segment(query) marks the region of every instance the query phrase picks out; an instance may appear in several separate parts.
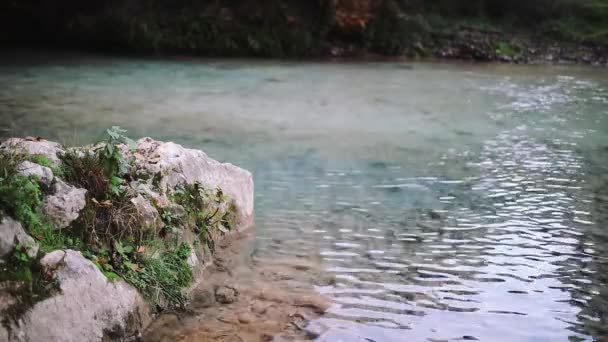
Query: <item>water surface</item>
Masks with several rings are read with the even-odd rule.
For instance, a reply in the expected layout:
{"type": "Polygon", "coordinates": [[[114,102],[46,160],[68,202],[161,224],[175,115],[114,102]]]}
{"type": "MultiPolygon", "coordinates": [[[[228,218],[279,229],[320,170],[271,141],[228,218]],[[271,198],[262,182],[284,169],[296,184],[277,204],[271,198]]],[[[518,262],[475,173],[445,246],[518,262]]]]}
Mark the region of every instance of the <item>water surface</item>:
{"type": "Polygon", "coordinates": [[[608,336],[608,175],[608,71],[600,69],[574,67],[404,63],[310,63],[206,60],[152,60],[82,56],[37,55],[27,57],[6,56],[0,65],[0,135],[38,135],[76,145],[100,139],[104,128],[118,124],[130,130],[132,136],[147,135],[201,149],[217,159],[229,161],[251,170],[255,174],[257,234],[254,255],[259,260],[298,258],[319,263],[325,271],[335,275],[335,284],[315,287],[334,301],[329,313],[309,325],[325,341],[450,341],[454,340],[517,341],[605,340],[608,336]]]}

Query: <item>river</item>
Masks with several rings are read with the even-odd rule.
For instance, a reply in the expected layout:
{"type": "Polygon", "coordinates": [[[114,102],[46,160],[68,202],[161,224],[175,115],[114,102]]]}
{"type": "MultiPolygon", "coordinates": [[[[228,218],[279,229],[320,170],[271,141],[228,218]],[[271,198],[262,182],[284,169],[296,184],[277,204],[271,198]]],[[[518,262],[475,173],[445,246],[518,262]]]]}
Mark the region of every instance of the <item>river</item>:
{"type": "Polygon", "coordinates": [[[93,55],[19,52],[0,59],[0,136],[37,135],[71,145],[100,140],[104,129],[115,124],[127,129],[132,137],[150,136],[202,149],[216,159],[228,161],[253,171],[256,187],[256,231],[253,253],[260,260],[295,258],[315,262],[336,281],[314,288],[333,301],[327,314],[309,324],[322,341],[575,341],[608,340],[608,69],[567,66],[525,66],[492,64],[373,62],[296,62],[274,61],[116,58],[93,55]]]}

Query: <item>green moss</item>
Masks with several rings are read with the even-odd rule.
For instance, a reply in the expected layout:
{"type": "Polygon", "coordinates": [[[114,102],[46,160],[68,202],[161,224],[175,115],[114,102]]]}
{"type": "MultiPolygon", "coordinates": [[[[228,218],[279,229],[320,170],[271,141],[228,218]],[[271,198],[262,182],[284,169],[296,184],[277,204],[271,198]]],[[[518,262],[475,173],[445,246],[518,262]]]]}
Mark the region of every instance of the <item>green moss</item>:
{"type": "Polygon", "coordinates": [[[496,50],[499,54],[507,56],[512,57],[516,55],[520,52],[520,48],[516,46],[506,42],[499,42],[496,46],[496,50]]]}
{"type": "Polygon", "coordinates": [[[5,213],[21,222],[28,230],[42,225],[43,221],[39,209],[42,199],[42,192],[35,176],[23,176],[18,174],[16,170],[18,164],[22,161],[22,157],[10,154],[2,153],[0,156],[0,207],[5,213]]]}
{"type": "Polygon", "coordinates": [[[33,155],[29,155],[25,158],[30,161],[45,167],[47,167],[51,169],[54,175],[61,178],[63,175],[63,171],[61,167],[56,165],[49,160],[47,156],[39,154],[35,154],[33,155]]]}
{"type": "Polygon", "coordinates": [[[15,176],[10,178],[0,180],[0,207],[8,214],[24,224],[28,230],[42,225],[42,219],[39,208],[42,198],[42,192],[36,180],[33,176],[15,176]]]}
{"type": "Polygon", "coordinates": [[[16,322],[35,304],[40,301],[50,297],[59,290],[57,282],[46,275],[40,267],[38,259],[32,259],[28,258],[24,247],[16,246],[15,250],[5,263],[0,264],[0,282],[3,286],[3,290],[12,296],[15,302],[7,306],[0,313],[2,319],[1,324],[10,330],[11,322],[16,322]]]}

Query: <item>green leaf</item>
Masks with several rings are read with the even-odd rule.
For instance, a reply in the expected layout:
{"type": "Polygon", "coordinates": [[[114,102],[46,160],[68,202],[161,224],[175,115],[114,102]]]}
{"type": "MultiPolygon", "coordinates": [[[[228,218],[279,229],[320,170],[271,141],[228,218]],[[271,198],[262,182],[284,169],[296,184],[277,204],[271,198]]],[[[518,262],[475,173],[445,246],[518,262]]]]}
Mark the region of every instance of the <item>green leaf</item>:
{"type": "Polygon", "coordinates": [[[125,183],[125,180],[119,177],[113,176],[112,176],[110,180],[110,181],[113,186],[117,186],[121,184],[125,183]]]}
{"type": "Polygon", "coordinates": [[[123,245],[122,242],[118,241],[117,240],[114,244],[115,251],[121,255],[126,257],[127,255],[133,251],[133,247],[130,245],[123,245]]]}
{"type": "Polygon", "coordinates": [[[104,272],[103,273],[106,277],[108,281],[112,283],[117,280],[121,279],[121,277],[117,274],[113,272],[109,272],[104,272]]]}
{"type": "Polygon", "coordinates": [[[127,137],[124,137],[124,141],[126,145],[127,145],[130,150],[132,150],[137,148],[137,145],[135,141],[127,137]]]}

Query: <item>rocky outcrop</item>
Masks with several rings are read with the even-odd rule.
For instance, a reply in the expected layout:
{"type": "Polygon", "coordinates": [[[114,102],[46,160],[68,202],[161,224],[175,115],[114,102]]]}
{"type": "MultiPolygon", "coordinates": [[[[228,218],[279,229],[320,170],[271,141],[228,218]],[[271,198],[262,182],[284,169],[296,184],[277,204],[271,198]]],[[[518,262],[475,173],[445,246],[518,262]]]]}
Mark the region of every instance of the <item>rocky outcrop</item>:
{"type": "Polygon", "coordinates": [[[85,194],[86,196],[86,190],[71,186],[59,180],[54,185],[54,193],[44,199],[43,208],[44,213],[55,223],[57,228],[65,228],[73,221],[78,218],[79,212],[85,207],[86,203],[85,194]]]}
{"type": "MultiPolygon", "coordinates": [[[[88,255],[97,265],[79,252],[68,249],[55,250],[44,255],[39,254],[37,241],[29,236],[22,225],[13,219],[0,213],[0,259],[12,255],[16,245],[22,246],[33,261],[38,255],[42,277],[52,279],[58,287],[48,298],[44,297],[17,317],[1,317],[7,325],[0,325],[0,341],[91,341],[124,340],[138,335],[150,321],[153,310],[139,291],[121,279],[109,281],[101,270],[98,260],[88,255]]],[[[133,176],[125,177],[130,183],[124,182],[119,187],[135,210],[128,215],[135,215],[146,231],[158,233],[165,224],[163,214],[170,213],[174,219],[179,218],[185,221],[172,221],[165,239],[190,244],[191,254],[186,262],[192,269],[194,284],[200,283],[203,269],[211,262],[210,248],[199,240],[195,232],[185,227],[193,219],[192,206],[187,210],[175,201],[175,192],[183,185],[197,185],[196,189],[207,189],[217,202],[210,213],[220,219],[230,211],[236,219],[236,224],[224,226],[222,221],[214,220],[214,230],[207,229],[206,239],[220,239],[231,234],[225,227],[234,228],[236,232],[253,224],[253,182],[251,173],[228,163],[221,163],[208,157],[204,152],[186,148],[170,142],[166,143],[144,137],[132,151],[125,146],[119,146],[130,167],[133,176]]],[[[25,161],[17,166],[17,172],[26,176],[34,175],[39,184],[44,185],[40,211],[53,227],[69,230],[85,209],[95,212],[96,208],[112,208],[112,201],[87,197],[87,190],[66,182],[49,168],[30,161],[25,161]]],[[[43,155],[56,166],[60,166],[62,155],[66,150],[56,143],[37,138],[12,138],[0,145],[0,151],[30,155],[43,155]]],[[[2,309],[21,302],[4,290],[0,279],[0,316],[9,312],[2,309]]],[[[78,158],[89,152],[95,153],[105,145],[98,145],[68,150],[79,152],[78,158]]],[[[36,239],[44,239],[40,234],[36,239]]]]}
{"type": "Polygon", "coordinates": [[[59,165],[60,161],[58,155],[64,152],[64,151],[60,144],[58,143],[42,139],[38,137],[29,137],[25,138],[12,138],[8,139],[1,144],[0,145],[0,151],[5,150],[30,155],[41,155],[47,157],[52,164],[59,165]]]}
{"type": "Polygon", "coordinates": [[[59,250],[47,254],[41,259],[40,263],[47,273],[51,273],[59,283],[61,294],[38,303],[10,328],[10,338],[16,341],[59,341],[72,342],[111,340],[118,337],[133,336],[138,334],[140,329],[150,322],[150,310],[139,293],[132,287],[121,280],[110,282],[91,261],[83,257],[80,252],[69,250],[63,251],[59,250]]]}
{"type": "Polygon", "coordinates": [[[147,138],[141,138],[137,144],[137,148],[133,153],[134,165],[138,172],[153,175],[159,175],[160,189],[171,189],[180,184],[187,184],[200,183],[211,189],[219,188],[234,200],[237,208],[239,227],[249,227],[253,222],[253,179],[251,173],[229,163],[221,163],[209,157],[203,151],[185,148],[180,145],[170,142],[162,142],[147,138]]]}

